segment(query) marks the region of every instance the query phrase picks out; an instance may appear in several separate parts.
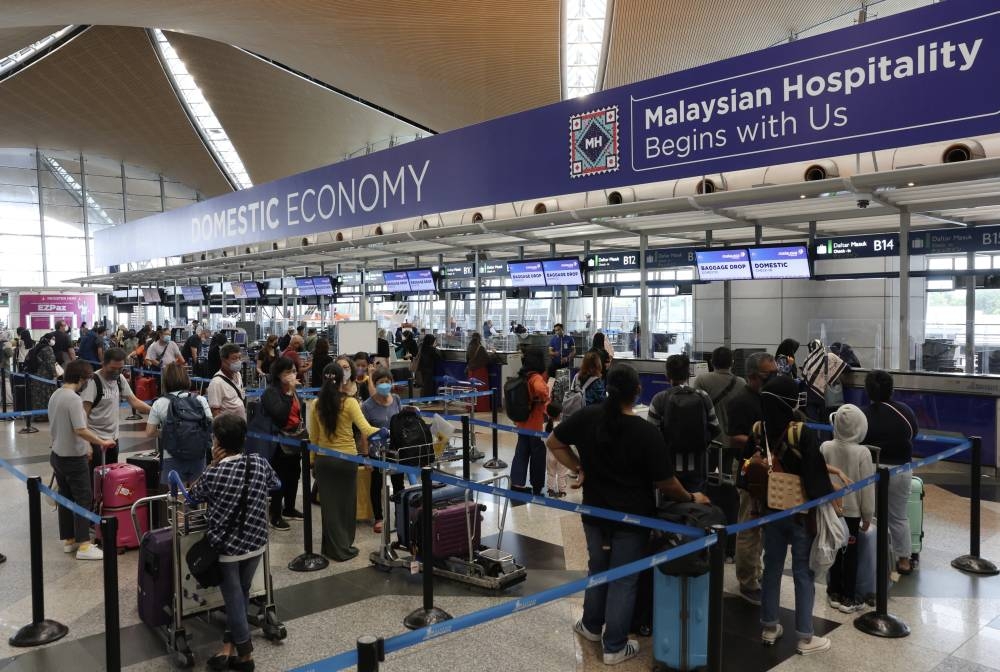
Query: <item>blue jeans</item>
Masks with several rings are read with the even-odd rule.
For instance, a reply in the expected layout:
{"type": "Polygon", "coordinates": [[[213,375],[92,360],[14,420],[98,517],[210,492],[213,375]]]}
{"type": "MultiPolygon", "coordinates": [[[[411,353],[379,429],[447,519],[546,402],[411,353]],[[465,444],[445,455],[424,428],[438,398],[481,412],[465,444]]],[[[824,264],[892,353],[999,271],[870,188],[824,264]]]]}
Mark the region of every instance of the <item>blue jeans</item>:
{"type": "Polygon", "coordinates": [[[519,434],[518,436],[510,473],[512,485],[517,486],[524,486],[528,475],[530,462],[530,481],[532,490],[535,495],[541,494],[545,487],[546,447],[541,438],[519,434]]]}
{"type": "Polygon", "coordinates": [[[251,558],[235,562],[220,562],[222,574],[222,583],[220,587],[225,605],[227,628],[227,637],[236,647],[238,655],[246,656],[253,650],[247,616],[249,605],[249,594],[253,577],[262,556],[258,555],[251,558]]]}
{"type": "Polygon", "coordinates": [[[761,605],[761,625],[771,628],[779,623],[779,607],[781,583],[788,546],[791,545],[793,578],[795,590],[795,617],[796,631],[800,639],[809,639],[813,634],[813,610],[815,595],[814,575],[808,566],[814,536],[808,531],[805,520],[798,515],[773,522],[763,526],[763,542],[764,552],[761,605]]]}
{"type": "MultiPolygon", "coordinates": [[[[601,633],[604,627],[603,648],[606,653],[613,653],[625,648],[632,619],[639,575],[636,573],[610,583],[605,583],[585,591],[582,623],[591,633],[601,633]]],[[[649,531],[641,528],[607,530],[602,526],[584,522],[584,528],[589,558],[587,574],[592,575],[641,559],[649,541],[649,531]]]]}

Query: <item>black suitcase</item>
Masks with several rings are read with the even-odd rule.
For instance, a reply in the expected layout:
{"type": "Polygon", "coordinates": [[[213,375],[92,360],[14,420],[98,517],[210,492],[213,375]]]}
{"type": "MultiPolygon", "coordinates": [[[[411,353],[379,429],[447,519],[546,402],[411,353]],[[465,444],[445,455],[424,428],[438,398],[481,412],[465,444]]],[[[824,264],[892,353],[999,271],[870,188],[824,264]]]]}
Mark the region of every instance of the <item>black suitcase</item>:
{"type": "MultiPolygon", "coordinates": [[[[718,472],[709,474],[703,488],[703,493],[708,497],[712,504],[722,510],[725,516],[726,526],[738,523],[740,497],[736,486],[734,477],[729,473],[722,446],[713,441],[713,446],[718,444],[718,461],[721,466],[718,472]]],[[[728,535],[727,540],[726,557],[735,558],[736,535],[728,535]]]]}
{"type": "Polygon", "coordinates": [[[157,450],[144,453],[137,453],[126,458],[126,463],[137,466],[143,469],[145,476],[147,491],[151,493],[158,491],[160,483],[161,463],[161,459],[157,450]]]}

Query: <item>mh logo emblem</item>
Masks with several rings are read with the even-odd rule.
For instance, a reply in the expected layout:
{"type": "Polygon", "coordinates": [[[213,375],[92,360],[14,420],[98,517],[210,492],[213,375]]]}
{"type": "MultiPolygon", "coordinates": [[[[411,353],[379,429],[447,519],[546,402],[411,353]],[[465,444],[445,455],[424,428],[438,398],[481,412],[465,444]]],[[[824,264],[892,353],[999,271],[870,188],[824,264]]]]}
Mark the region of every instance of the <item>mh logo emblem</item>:
{"type": "Polygon", "coordinates": [[[570,117],[569,147],[570,153],[570,175],[574,178],[615,171],[619,169],[619,121],[618,106],[610,106],[570,117]]]}

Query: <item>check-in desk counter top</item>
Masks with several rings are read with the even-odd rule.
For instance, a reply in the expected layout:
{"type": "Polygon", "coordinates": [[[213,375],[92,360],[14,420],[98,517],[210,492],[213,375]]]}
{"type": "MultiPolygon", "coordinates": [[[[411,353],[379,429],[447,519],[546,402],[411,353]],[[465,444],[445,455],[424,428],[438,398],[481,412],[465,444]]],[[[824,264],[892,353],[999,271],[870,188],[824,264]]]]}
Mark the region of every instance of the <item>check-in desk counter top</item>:
{"type": "MultiPolygon", "coordinates": [[[[979,436],[982,440],[982,463],[997,468],[1000,407],[1000,376],[945,373],[901,372],[889,371],[894,379],[894,399],[907,404],[915,412],[920,430],[924,432],[953,432],[968,436],[979,436]]],[[[863,388],[866,370],[854,370],[845,383],[845,401],[864,407],[869,403],[863,388]]],[[[923,456],[945,449],[918,442],[915,446],[914,455],[923,456]]],[[[970,462],[971,456],[968,451],[955,456],[955,461],[970,462]]]]}

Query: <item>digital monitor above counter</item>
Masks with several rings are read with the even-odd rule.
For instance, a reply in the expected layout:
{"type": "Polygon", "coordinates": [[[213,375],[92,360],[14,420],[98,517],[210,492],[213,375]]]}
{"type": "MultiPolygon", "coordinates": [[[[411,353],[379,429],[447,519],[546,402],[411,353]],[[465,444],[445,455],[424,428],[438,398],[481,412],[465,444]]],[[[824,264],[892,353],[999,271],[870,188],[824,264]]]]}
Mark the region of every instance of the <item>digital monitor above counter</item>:
{"type": "Polygon", "coordinates": [[[750,267],[749,253],[746,249],[734,248],[735,249],[700,250],[696,252],[696,263],[699,279],[705,281],[748,280],[753,279],[750,267]]]}
{"type": "Polygon", "coordinates": [[[316,296],[333,296],[335,293],[332,277],[323,275],[324,276],[316,276],[312,277],[314,291],[316,296]]]}
{"type": "Polygon", "coordinates": [[[754,279],[807,279],[811,278],[808,250],[804,244],[794,246],[749,248],[751,271],[754,279]]]}
{"type": "Polygon", "coordinates": [[[383,271],[383,280],[386,291],[393,293],[410,293],[410,285],[408,276],[405,271],[383,271]]]}
{"type": "Polygon", "coordinates": [[[184,300],[191,302],[202,302],[205,300],[204,289],[200,286],[182,286],[180,289],[184,300]]]}
{"type": "Polygon", "coordinates": [[[316,296],[316,291],[313,283],[313,279],[309,277],[297,277],[295,280],[299,296],[316,296]]]}
{"type": "Polygon", "coordinates": [[[567,258],[565,259],[543,260],[542,263],[545,284],[549,286],[575,286],[583,284],[583,280],[579,260],[575,258],[567,258]]]}
{"type": "Polygon", "coordinates": [[[436,291],[434,277],[431,269],[414,269],[405,272],[409,286],[409,291],[416,293],[432,293],[436,291]]]}
{"type": "Polygon", "coordinates": [[[546,286],[544,269],[542,261],[512,261],[507,263],[508,271],[513,287],[542,287],[546,286]]]}

